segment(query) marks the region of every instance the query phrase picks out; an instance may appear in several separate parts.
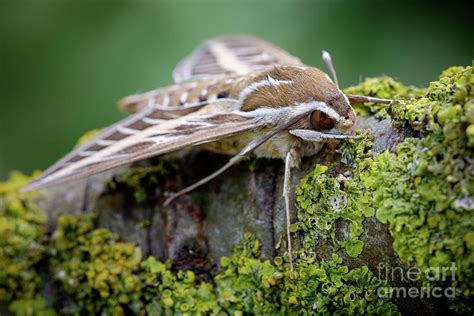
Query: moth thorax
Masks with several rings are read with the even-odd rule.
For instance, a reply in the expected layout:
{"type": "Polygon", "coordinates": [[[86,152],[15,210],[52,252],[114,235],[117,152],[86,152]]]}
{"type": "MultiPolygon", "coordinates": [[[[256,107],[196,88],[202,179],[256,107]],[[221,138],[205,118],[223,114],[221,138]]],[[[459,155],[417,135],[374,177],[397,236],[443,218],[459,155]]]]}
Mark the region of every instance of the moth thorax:
{"type": "Polygon", "coordinates": [[[267,76],[263,79],[250,83],[242,89],[239,95],[239,99],[243,105],[242,109],[246,111],[255,109],[259,107],[277,107],[286,105],[288,101],[285,97],[291,88],[292,82],[291,80],[281,80],[275,79],[270,76],[267,76]]]}
{"type": "Polygon", "coordinates": [[[289,106],[316,101],[325,103],[328,98],[332,98],[334,93],[340,90],[330,81],[325,73],[316,68],[310,67],[282,66],[255,77],[243,87],[239,96],[245,111],[253,110],[259,107],[276,107],[289,106]]]}

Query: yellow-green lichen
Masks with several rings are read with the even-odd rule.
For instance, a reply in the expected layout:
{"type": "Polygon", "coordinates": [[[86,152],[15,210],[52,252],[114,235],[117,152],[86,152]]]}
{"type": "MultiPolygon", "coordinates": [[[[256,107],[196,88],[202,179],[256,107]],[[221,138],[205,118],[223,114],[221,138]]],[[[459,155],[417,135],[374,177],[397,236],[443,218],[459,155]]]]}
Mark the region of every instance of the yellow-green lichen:
{"type": "MultiPolygon", "coordinates": [[[[50,287],[54,289],[54,307],[59,314],[96,314],[109,315],[144,314],[159,315],[251,314],[258,313],[277,314],[292,313],[311,314],[316,312],[324,315],[353,313],[384,314],[397,314],[397,308],[388,299],[376,296],[377,289],[388,285],[378,279],[365,267],[352,270],[342,264],[342,259],[335,254],[331,260],[320,262],[310,256],[301,259],[296,265],[297,281],[290,280],[287,265],[281,257],[277,257],[273,263],[259,259],[261,247],[260,243],[253,235],[247,234],[241,244],[230,257],[221,257],[221,269],[208,282],[200,281],[192,271],[171,272],[172,262],[161,263],[153,257],[143,260],[140,249],[133,244],[121,242],[116,234],[102,228],[95,228],[95,216],[84,214],[79,217],[64,215],[57,218],[57,227],[41,254],[43,265],[37,267],[31,259],[29,265],[22,266],[22,270],[38,277],[40,269],[50,287]]],[[[19,315],[55,315],[54,311],[48,307],[38,288],[40,284],[39,278],[34,279],[35,288],[29,289],[31,278],[16,280],[16,297],[3,297],[4,301],[16,299],[10,306],[11,311],[19,315]]],[[[0,188],[16,196],[17,185],[3,183],[0,188]]],[[[23,211],[31,216],[37,211],[32,202],[25,199],[27,207],[23,211]]],[[[18,259],[30,253],[22,248],[23,252],[14,254],[18,259]]],[[[5,235],[6,245],[10,245],[15,239],[5,235]]],[[[7,202],[2,194],[1,203],[7,202]]],[[[39,238],[43,232],[34,235],[39,238]]],[[[8,267],[11,261],[3,263],[8,267]]],[[[28,182],[25,177],[21,182],[28,182]]]]}
{"type": "Polygon", "coordinates": [[[117,235],[105,229],[94,229],[93,216],[85,216],[81,218],[70,216],[63,216],[58,218],[58,227],[52,238],[50,247],[51,257],[49,261],[52,275],[64,296],[57,302],[65,302],[57,307],[60,311],[67,314],[76,313],[90,313],[108,315],[143,314],[182,314],[186,312],[191,312],[204,314],[218,311],[212,285],[204,282],[198,283],[192,271],[181,271],[175,274],[170,271],[170,263],[162,263],[151,257],[143,261],[140,248],[132,244],[120,242],[117,235]]]}
{"type": "Polygon", "coordinates": [[[465,145],[465,137],[468,137],[468,144],[472,145],[473,139],[470,137],[469,128],[474,122],[474,100],[472,88],[474,84],[474,78],[472,74],[472,67],[452,67],[442,72],[438,81],[431,82],[425,93],[419,98],[410,102],[405,101],[395,102],[391,107],[391,112],[394,119],[409,125],[426,134],[430,133],[438,137],[442,136],[445,141],[455,140],[465,145]]]}
{"type": "Polygon", "coordinates": [[[386,298],[378,298],[375,293],[380,286],[388,286],[378,279],[365,267],[352,270],[342,264],[342,259],[335,255],[330,261],[318,262],[313,258],[308,257],[298,263],[296,270],[298,277],[295,282],[290,279],[286,265],[276,264],[259,259],[260,243],[249,233],[231,257],[221,257],[221,269],[214,277],[212,283],[199,281],[191,270],[172,273],[170,263],[162,263],[151,257],[141,262],[139,252],[133,245],[119,242],[115,235],[103,229],[93,229],[92,217],[79,218],[65,216],[60,218],[57,230],[53,236],[52,246],[51,270],[55,279],[65,296],[61,301],[66,303],[58,307],[62,313],[101,313],[106,315],[137,314],[162,314],[173,315],[221,313],[228,314],[249,313],[253,314],[295,313],[345,314],[350,313],[397,314],[396,306],[386,298]]]}
{"type": "Polygon", "coordinates": [[[141,279],[144,285],[144,300],[148,302],[146,306],[147,313],[156,314],[183,314],[188,313],[205,315],[203,314],[217,313],[221,310],[216,299],[215,290],[213,284],[206,282],[199,282],[193,272],[181,270],[176,273],[171,272],[169,263],[165,264],[158,261],[153,257],[150,257],[141,264],[143,271],[141,274],[141,279]]]}
{"type": "Polygon", "coordinates": [[[343,141],[339,149],[342,156],[340,165],[328,166],[317,165],[314,170],[303,179],[297,192],[299,228],[303,236],[303,247],[316,244],[322,238],[331,237],[335,246],[344,245],[349,255],[357,255],[361,249],[361,242],[357,238],[363,228],[361,224],[364,217],[373,215],[373,205],[380,221],[388,224],[394,239],[394,248],[405,263],[419,267],[426,288],[437,286],[457,288],[456,302],[450,306],[462,313],[466,307],[458,301],[469,301],[474,295],[474,264],[473,243],[474,219],[471,214],[474,209],[474,173],[473,164],[474,96],[472,67],[452,67],[443,72],[438,81],[432,82],[428,88],[423,90],[405,86],[386,77],[370,79],[358,86],[347,89],[347,93],[362,94],[385,98],[396,98],[390,106],[367,104],[369,113],[375,113],[380,117],[391,117],[395,126],[409,126],[418,133],[419,138],[409,138],[399,145],[395,153],[385,152],[374,157],[366,151],[370,146],[370,139],[343,141]],[[334,238],[341,228],[336,229],[336,221],[350,222],[349,232],[343,241],[334,238]],[[448,281],[439,274],[443,272],[453,279],[448,281]],[[453,262],[456,270],[455,277],[451,276],[453,262]]]}
{"type": "Polygon", "coordinates": [[[363,220],[367,217],[374,216],[375,212],[369,195],[363,190],[363,186],[359,176],[360,170],[365,168],[366,160],[370,160],[371,142],[367,136],[355,141],[348,141],[341,147],[342,159],[347,165],[346,170],[340,174],[335,165],[331,168],[318,164],[301,182],[296,191],[296,198],[298,209],[299,228],[304,246],[308,250],[317,245],[319,240],[330,238],[336,249],[343,247],[350,257],[357,257],[362,253],[364,244],[358,237],[364,232],[363,220]],[[348,228],[342,231],[335,229],[338,224],[347,224],[348,228]],[[338,238],[337,233],[344,236],[338,238]],[[351,157],[357,157],[354,161],[351,157]],[[338,176],[330,175],[334,173],[338,176]]]}
{"type": "Polygon", "coordinates": [[[394,238],[394,248],[405,263],[417,265],[423,273],[422,275],[435,275],[424,279],[425,284],[451,286],[458,290],[458,299],[471,299],[474,295],[474,257],[470,236],[474,230],[474,218],[472,214],[474,207],[474,171],[473,167],[474,155],[467,130],[472,122],[469,117],[474,95],[474,79],[471,67],[453,67],[444,72],[436,82],[432,82],[422,98],[405,107],[394,109],[394,119],[404,120],[422,133],[422,138],[409,138],[399,145],[395,153],[386,152],[378,155],[370,169],[363,177],[365,187],[371,192],[379,220],[389,225],[394,238]],[[455,279],[442,280],[439,271],[450,268],[454,262],[456,270],[455,279]]]}
{"type": "Polygon", "coordinates": [[[40,262],[45,256],[45,248],[42,242],[45,232],[44,224],[47,216],[31,200],[37,195],[33,193],[19,193],[18,189],[28,183],[30,178],[18,172],[12,172],[9,181],[0,183],[0,301],[6,301],[12,303],[10,308],[20,315],[34,315],[28,311],[39,310],[39,306],[47,315],[50,311],[45,306],[43,298],[36,296],[41,290],[41,275],[40,262]]]}
{"type": "Polygon", "coordinates": [[[233,313],[239,311],[255,314],[297,314],[306,315],[310,314],[331,315],[360,314],[398,314],[397,308],[389,299],[378,297],[376,293],[378,288],[388,285],[374,276],[366,266],[352,270],[342,264],[342,258],[334,254],[330,261],[320,261],[311,255],[303,256],[295,265],[296,280],[290,279],[287,265],[282,265],[281,258],[277,256],[273,264],[269,261],[262,261],[258,259],[260,244],[252,235],[247,234],[241,246],[237,248],[230,258],[224,257],[221,261],[222,270],[215,278],[219,302],[225,307],[227,312],[233,313]]]}
{"type": "Polygon", "coordinates": [[[37,295],[36,297],[30,298],[17,299],[10,304],[9,308],[11,312],[18,316],[54,316],[58,314],[50,307],[46,305],[48,304],[43,296],[37,295]]]}
{"type": "Polygon", "coordinates": [[[94,229],[93,216],[89,215],[79,219],[72,216],[60,216],[57,221],[58,227],[52,236],[49,248],[50,259],[48,260],[52,279],[59,284],[61,288],[59,302],[67,303],[59,308],[62,313],[75,313],[81,311],[89,313],[97,313],[103,311],[110,314],[115,314],[123,302],[132,305],[140,302],[140,281],[136,273],[140,269],[141,255],[141,249],[132,244],[118,242],[118,236],[105,229],[94,229]],[[68,304],[71,300],[75,304],[68,304]]]}

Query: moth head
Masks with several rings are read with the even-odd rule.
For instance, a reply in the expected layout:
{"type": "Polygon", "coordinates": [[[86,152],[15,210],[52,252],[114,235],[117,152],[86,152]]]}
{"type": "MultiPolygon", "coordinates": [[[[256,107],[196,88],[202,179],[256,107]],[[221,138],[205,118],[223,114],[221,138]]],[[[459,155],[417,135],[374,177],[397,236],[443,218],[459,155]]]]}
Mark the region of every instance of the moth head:
{"type": "Polygon", "coordinates": [[[296,104],[314,104],[317,108],[310,115],[303,128],[315,130],[321,132],[335,134],[344,133],[354,126],[356,122],[356,114],[345,94],[340,90],[338,86],[327,74],[316,68],[308,67],[299,74],[301,75],[294,76],[294,90],[290,95],[297,101],[296,104]]]}
{"type": "Polygon", "coordinates": [[[322,96],[320,96],[329,108],[327,112],[317,110],[310,114],[310,123],[312,128],[319,131],[330,131],[334,129],[337,131],[344,132],[351,128],[356,123],[356,114],[349,101],[345,95],[339,88],[336,72],[332,62],[331,56],[328,52],[323,50],[322,53],[322,57],[332,74],[333,80],[327,75],[324,76],[323,81],[325,81],[326,91],[322,96]],[[332,112],[333,109],[335,113],[332,112]]]}

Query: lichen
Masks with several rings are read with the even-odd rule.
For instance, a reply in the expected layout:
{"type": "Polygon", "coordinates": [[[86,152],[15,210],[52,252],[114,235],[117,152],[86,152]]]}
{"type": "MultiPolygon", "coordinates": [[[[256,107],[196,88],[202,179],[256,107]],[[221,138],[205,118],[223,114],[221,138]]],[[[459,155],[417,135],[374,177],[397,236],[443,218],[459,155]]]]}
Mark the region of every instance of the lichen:
{"type": "Polygon", "coordinates": [[[443,72],[438,81],[432,82],[423,97],[403,107],[401,103],[393,111],[395,119],[411,125],[423,135],[419,138],[409,138],[399,145],[395,153],[386,152],[377,156],[372,166],[363,176],[364,185],[371,193],[377,210],[376,217],[384,223],[388,223],[394,238],[394,248],[402,260],[408,264],[417,266],[422,272],[422,276],[433,276],[423,279],[428,286],[440,285],[451,286],[459,291],[458,299],[470,300],[474,295],[474,260],[472,238],[474,227],[474,219],[471,214],[474,209],[474,171],[473,167],[474,155],[468,129],[473,120],[469,117],[474,98],[472,67],[454,67],[443,72]],[[441,270],[450,268],[454,261],[456,269],[455,280],[441,280],[441,270]]]}
{"type": "Polygon", "coordinates": [[[50,256],[49,261],[51,277],[60,285],[60,301],[66,302],[65,306],[60,306],[60,312],[65,313],[75,313],[81,311],[85,311],[89,313],[97,313],[101,311],[116,313],[122,302],[134,302],[138,295],[136,291],[140,289],[138,277],[133,273],[138,271],[141,259],[141,249],[131,244],[118,242],[118,236],[105,229],[94,229],[92,215],[86,215],[80,219],[70,216],[59,216],[58,221],[58,226],[52,237],[49,249],[50,256]],[[71,301],[75,304],[66,304],[71,301]]]}
{"type": "Polygon", "coordinates": [[[219,302],[225,306],[227,312],[233,313],[239,311],[256,314],[319,314],[323,315],[366,314],[398,314],[397,308],[389,299],[378,297],[376,293],[378,288],[388,285],[373,275],[366,266],[355,269],[350,269],[342,264],[342,258],[335,254],[328,261],[319,261],[314,256],[308,255],[303,257],[296,263],[295,270],[296,277],[293,281],[289,276],[288,268],[281,257],[275,257],[273,265],[269,260],[263,261],[258,259],[260,244],[252,235],[246,234],[243,245],[237,248],[231,257],[222,257],[221,262],[222,271],[215,277],[219,302]]]}
{"type": "MultiPolygon", "coordinates": [[[[181,315],[228,314],[241,315],[251,313],[283,314],[290,313],[312,314],[317,313],[326,315],[354,313],[385,314],[398,314],[396,306],[387,298],[377,297],[377,290],[388,285],[377,278],[365,267],[350,269],[342,264],[342,259],[336,255],[326,261],[318,261],[309,255],[296,264],[297,280],[289,279],[288,265],[282,257],[276,257],[273,262],[260,259],[261,244],[252,234],[246,234],[244,239],[230,257],[221,257],[220,268],[209,282],[199,280],[192,271],[172,272],[172,262],[161,262],[152,257],[143,260],[140,248],[133,244],[120,241],[120,237],[106,229],[95,227],[95,216],[89,213],[79,216],[63,215],[57,218],[57,226],[48,243],[43,246],[41,256],[45,266],[28,265],[20,268],[37,276],[40,270],[47,274],[44,279],[52,283],[54,290],[54,309],[61,314],[100,314],[104,315],[149,314],[181,315]]],[[[38,288],[40,284],[39,277],[35,281],[36,288],[30,290],[25,286],[31,284],[31,278],[17,280],[16,297],[2,297],[7,300],[15,299],[10,306],[11,311],[19,315],[54,315],[55,311],[48,307],[38,288]]],[[[15,195],[18,185],[2,183],[2,191],[15,195]]],[[[23,211],[33,214],[37,210],[31,201],[24,201],[28,207],[23,211]]],[[[30,253],[24,250],[15,254],[19,258],[30,253]]],[[[4,236],[8,246],[13,240],[11,236],[4,236]]],[[[21,183],[26,183],[28,178],[24,177],[21,183]]],[[[10,262],[6,262],[6,267],[10,267],[10,262]]]]}
{"type": "Polygon", "coordinates": [[[61,313],[68,314],[84,313],[110,315],[179,313],[190,311],[204,313],[217,310],[212,286],[204,282],[198,283],[192,271],[181,271],[175,274],[170,271],[170,263],[161,263],[153,257],[143,260],[140,248],[130,243],[120,242],[119,237],[108,230],[94,227],[94,218],[91,214],[79,218],[72,216],[62,216],[58,218],[58,227],[52,237],[50,248],[51,257],[49,260],[52,276],[63,296],[56,300],[63,303],[57,306],[61,313]]]}
{"type": "Polygon", "coordinates": [[[363,186],[359,176],[360,170],[364,169],[371,156],[371,140],[367,136],[354,141],[346,141],[340,149],[341,154],[341,161],[345,164],[344,172],[340,172],[338,162],[332,166],[316,165],[313,171],[303,178],[296,192],[296,198],[298,210],[298,229],[302,234],[302,240],[305,248],[310,249],[318,244],[318,240],[330,238],[336,250],[343,247],[350,257],[358,257],[362,252],[364,244],[359,238],[364,230],[363,222],[366,217],[374,216],[375,212],[369,195],[363,190],[363,186]],[[343,238],[337,238],[336,233],[338,232],[337,225],[348,224],[348,231],[343,234],[343,238]]]}
{"type": "Polygon", "coordinates": [[[303,236],[303,247],[317,244],[319,240],[330,237],[336,249],[344,245],[349,256],[359,255],[363,242],[357,239],[363,230],[362,221],[366,216],[373,216],[375,207],[377,220],[389,225],[394,241],[393,248],[407,265],[419,267],[424,287],[428,289],[437,286],[456,288],[458,296],[450,305],[459,313],[469,308],[461,302],[471,300],[474,295],[474,233],[474,221],[472,214],[474,207],[473,131],[474,127],[474,96],[472,67],[452,67],[443,72],[438,81],[432,82],[428,88],[423,90],[405,86],[386,77],[369,79],[358,86],[346,89],[347,93],[361,94],[384,98],[396,98],[390,106],[367,104],[364,108],[380,117],[390,117],[396,127],[410,127],[419,138],[408,138],[399,145],[395,152],[385,152],[372,157],[370,139],[350,140],[342,142],[339,151],[341,155],[340,162],[329,166],[318,165],[302,180],[297,192],[299,228],[303,236]],[[350,222],[349,231],[343,240],[336,240],[336,221],[350,222]],[[454,262],[456,271],[453,278],[452,273],[454,262]]]}
{"type": "Polygon", "coordinates": [[[12,302],[9,307],[10,311],[16,315],[21,316],[53,316],[57,315],[53,309],[47,305],[45,298],[40,295],[38,295],[32,298],[27,298],[17,299],[12,302]]]}
{"type": "Polygon", "coordinates": [[[42,298],[36,296],[41,290],[41,273],[39,267],[40,261],[45,257],[45,248],[42,242],[45,231],[44,226],[46,219],[45,213],[38,208],[31,200],[37,195],[33,193],[19,193],[17,189],[27,184],[30,178],[18,172],[12,172],[8,181],[0,183],[0,301],[12,302],[11,309],[20,315],[26,315],[28,310],[39,310],[39,305],[45,312],[49,310],[41,302],[42,298]]]}
{"type": "Polygon", "coordinates": [[[290,279],[287,267],[279,257],[273,262],[260,260],[260,243],[253,235],[247,234],[241,244],[230,257],[222,257],[220,261],[221,268],[210,282],[199,281],[192,271],[181,270],[176,273],[171,272],[171,262],[163,263],[151,257],[141,261],[140,249],[131,244],[119,242],[118,236],[104,229],[93,229],[93,217],[76,218],[71,216],[61,216],[58,221],[58,227],[52,238],[50,266],[53,277],[64,295],[62,306],[57,306],[62,313],[101,313],[105,315],[142,314],[174,314],[178,315],[195,314],[235,314],[250,313],[255,314],[298,313],[345,314],[350,313],[397,314],[397,308],[387,299],[376,296],[377,288],[388,285],[378,279],[365,267],[352,270],[342,264],[342,259],[336,255],[329,261],[319,262],[309,257],[298,263],[296,272],[298,276],[296,282],[290,279]]]}

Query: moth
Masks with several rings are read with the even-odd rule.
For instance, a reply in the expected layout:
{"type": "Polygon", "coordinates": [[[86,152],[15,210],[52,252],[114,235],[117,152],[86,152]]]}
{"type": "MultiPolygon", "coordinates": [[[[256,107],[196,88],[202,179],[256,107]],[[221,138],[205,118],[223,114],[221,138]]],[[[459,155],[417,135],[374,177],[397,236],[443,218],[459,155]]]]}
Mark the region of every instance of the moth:
{"type": "Polygon", "coordinates": [[[362,96],[346,95],[339,89],[336,74],[329,54],[323,51],[323,58],[331,71],[333,79],[319,69],[303,64],[298,58],[263,40],[254,37],[239,35],[231,35],[208,40],[177,65],[173,73],[175,84],[144,93],[126,97],[119,102],[120,109],[132,115],[105,129],[96,137],[75,149],[44,172],[23,189],[27,191],[44,188],[98,173],[119,166],[150,157],[172,152],[187,146],[201,146],[209,150],[233,156],[228,163],[204,179],[170,196],[165,204],[211,180],[248,155],[253,154],[258,157],[283,159],[285,163],[284,195],[287,223],[286,228],[290,269],[293,277],[293,265],[290,232],[290,169],[299,165],[301,157],[314,155],[319,152],[326,141],[354,137],[346,134],[356,123],[356,114],[349,102],[378,102],[387,103],[391,101],[362,96]]]}

